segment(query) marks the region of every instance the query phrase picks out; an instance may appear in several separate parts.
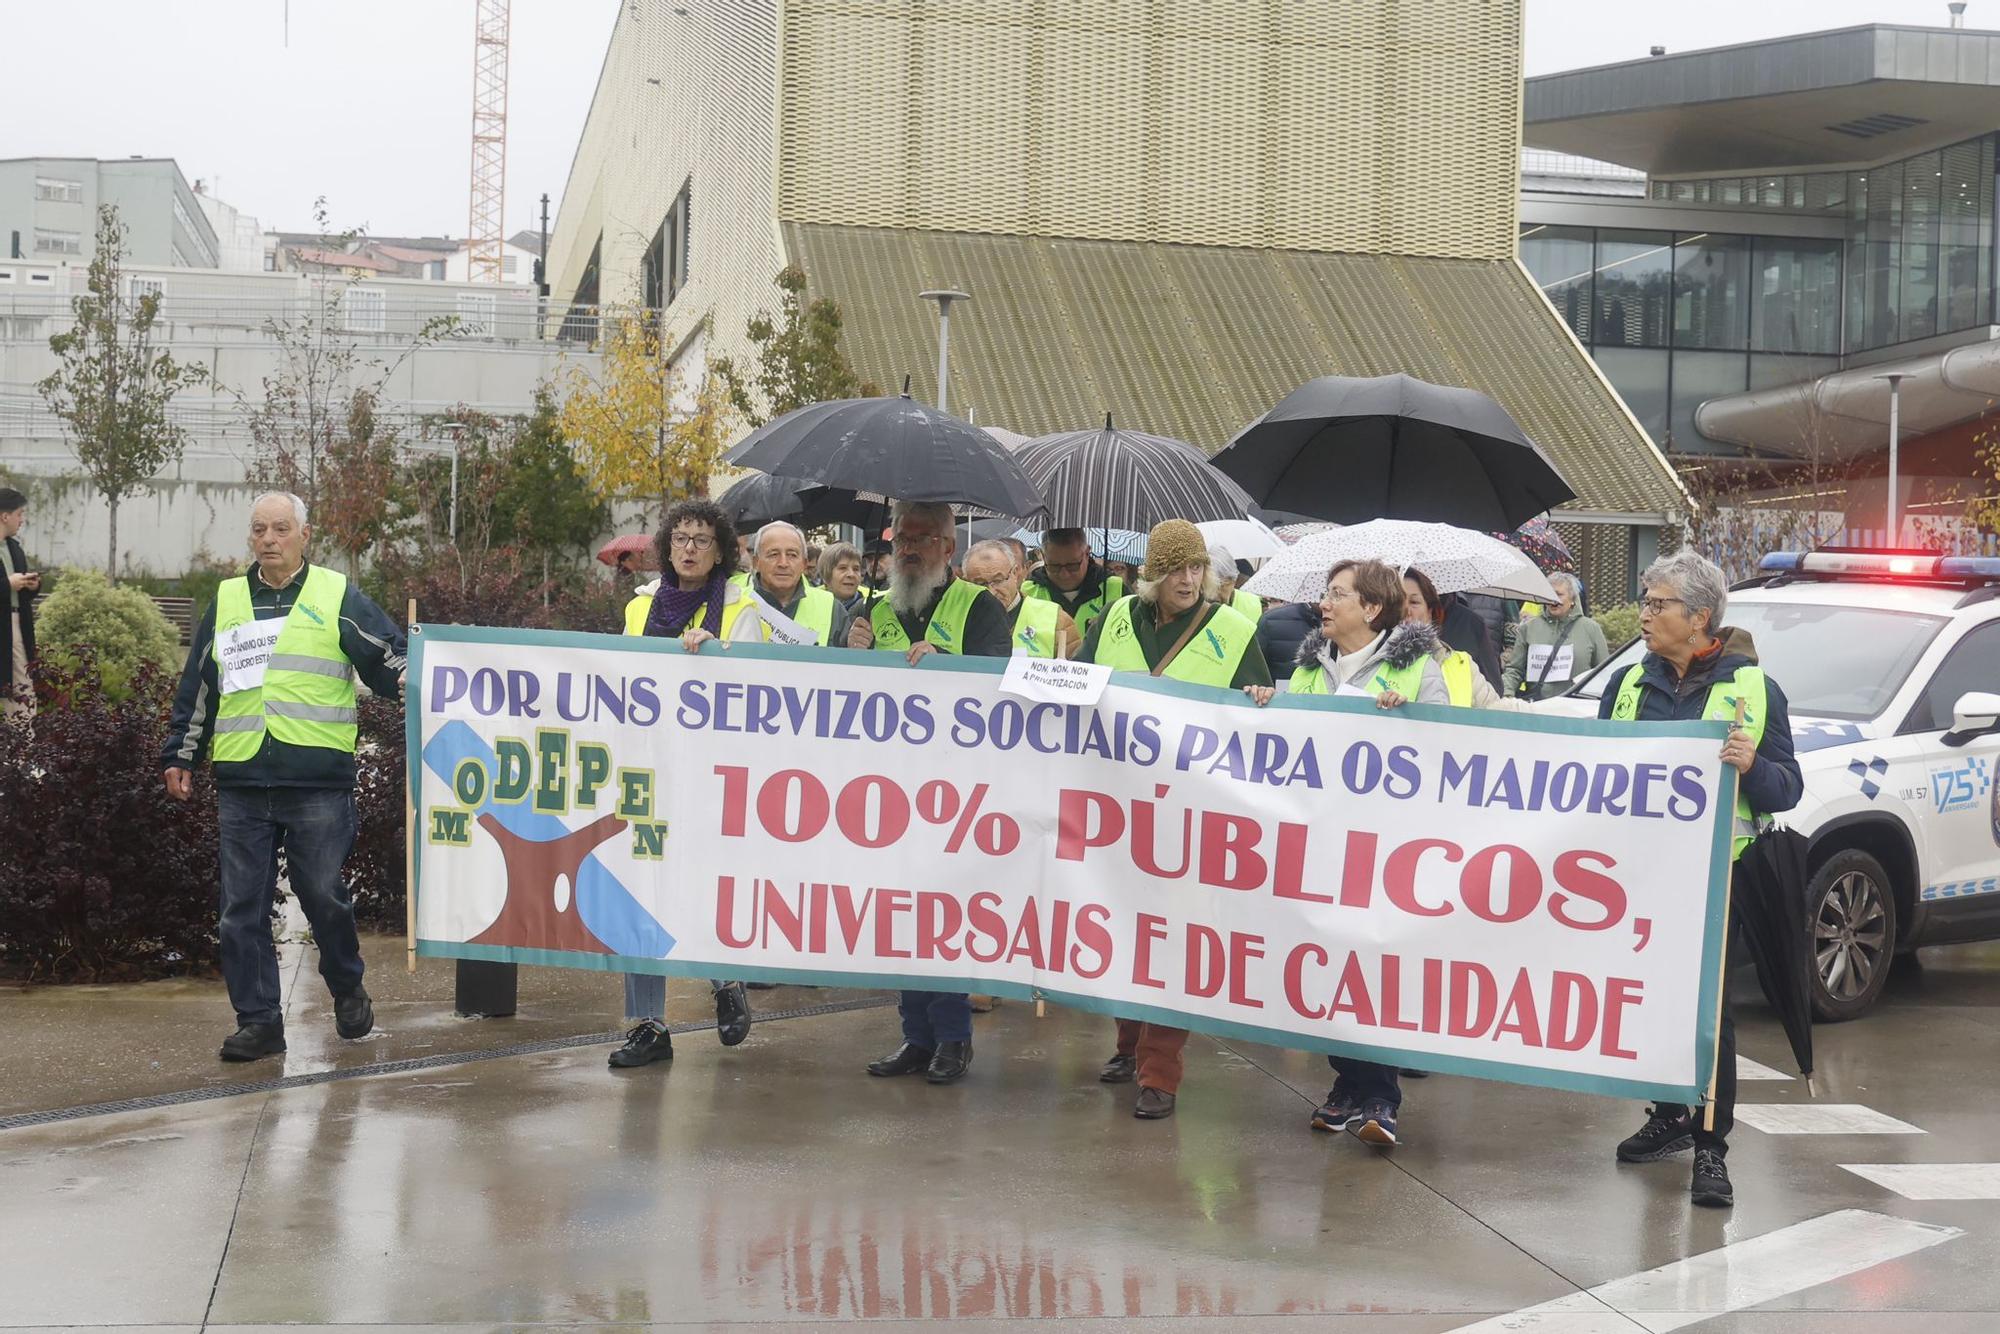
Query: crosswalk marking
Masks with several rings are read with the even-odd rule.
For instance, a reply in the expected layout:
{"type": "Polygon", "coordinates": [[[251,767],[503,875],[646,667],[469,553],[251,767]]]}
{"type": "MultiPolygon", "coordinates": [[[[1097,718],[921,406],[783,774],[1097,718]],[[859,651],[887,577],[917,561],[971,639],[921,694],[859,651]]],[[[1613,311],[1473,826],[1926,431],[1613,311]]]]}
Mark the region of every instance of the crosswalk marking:
{"type": "Polygon", "coordinates": [[[1860,1104],[1739,1104],[1735,1108],[1736,1121],[1768,1134],[1821,1135],[1859,1134],[1925,1134],[1921,1128],[1860,1104]]]}
{"type": "Polygon", "coordinates": [[[1842,1210],[1532,1307],[1461,1327],[1453,1334],[1633,1334],[1634,1329],[1663,1334],[1727,1313],[1752,1307],[1831,1282],[1961,1236],[1963,1230],[1858,1210],[1842,1210]]]}
{"type": "Polygon", "coordinates": [[[2000,1200],[2000,1163],[1980,1163],[1840,1164],[1842,1168],[1908,1199],[1919,1201],[1952,1200],[2000,1200]]]}
{"type": "Polygon", "coordinates": [[[1795,1077],[1754,1061],[1739,1054],[1736,1059],[1738,1081],[1788,1081],[1795,1077]]]}

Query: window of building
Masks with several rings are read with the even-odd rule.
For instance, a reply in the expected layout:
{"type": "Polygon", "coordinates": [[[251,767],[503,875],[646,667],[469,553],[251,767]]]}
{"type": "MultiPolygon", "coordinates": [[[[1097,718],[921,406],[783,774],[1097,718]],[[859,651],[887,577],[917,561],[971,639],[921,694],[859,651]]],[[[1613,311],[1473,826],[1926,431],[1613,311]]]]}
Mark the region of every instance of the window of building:
{"type": "Polygon", "coordinates": [[[1520,243],[1521,261],[1568,325],[1586,345],[1591,341],[1592,276],[1594,264],[1594,231],[1588,227],[1532,226],[1523,231],[1520,243]]]}
{"type": "Polygon", "coordinates": [[[277,256],[275,252],[268,251],[263,254],[263,269],[267,272],[277,272],[277,256]]]}
{"type": "Polygon", "coordinates": [[[488,336],[494,331],[496,304],[493,294],[469,293],[460,292],[456,299],[456,312],[459,322],[458,331],[462,336],[477,337],[488,336]]]}
{"type": "Polygon", "coordinates": [[[27,279],[30,285],[50,285],[53,281],[53,275],[46,272],[28,272],[27,279]]]}
{"type": "Polygon", "coordinates": [[[671,304],[688,280],[690,181],[684,181],[641,260],[641,302],[648,309],[659,309],[671,304]]]}
{"type": "Polygon", "coordinates": [[[1605,230],[1598,233],[1593,340],[1599,346],[1666,346],[1668,339],[1671,308],[1673,253],[1670,234],[1663,232],[1605,230]]]}
{"type": "Polygon", "coordinates": [[[348,288],[342,300],[343,324],[348,331],[381,333],[385,328],[386,296],[384,289],[355,286],[348,288]]]}
{"type": "Polygon", "coordinates": [[[1697,234],[1679,238],[1674,249],[1674,346],[1698,348],[1743,348],[1747,346],[1749,307],[1749,237],[1697,234]]]}
{"type": "Polygon", "coordinates": [[[49,202],[81,203],[83,199],[83,184],[79,181],[55,178],[37,177],[35,183],[37,200],[49,202]]]}
{"type": "Polygon", "coordinates": [[[1751,294],[1750,346],[1757,351],[1792,353],[1830,354],[1839,352],[1840,272],[1842,244],[1838,241],[1759,237],[1752,242],[1756,277],[1751,294]]]}
{"type": "Polygon", "coordinates": [[[502,263],[502,275],[506,278],[513,278],[517,272],[517,256],[512,253],[503,254],[502,263]]]}
{"type": "Polygon", "coordinates": [[[0,283],[11,284],[15,283],[15,272],[10,269],[0,269],[0,283]]]}
{"type": "Polygon", "coordinates": [[[128,280],[129,298],[136,303],[148,297],[164,298],[165,293],[165,285],[162,279],[133,275],[128,280]]]}
{"type": "Polygon", "coordinates": [[[34,247],[37,252],[74,255],[80,255],[82,250],[81,236],[79,232],[36,228],[34,234],[34,247]]]}

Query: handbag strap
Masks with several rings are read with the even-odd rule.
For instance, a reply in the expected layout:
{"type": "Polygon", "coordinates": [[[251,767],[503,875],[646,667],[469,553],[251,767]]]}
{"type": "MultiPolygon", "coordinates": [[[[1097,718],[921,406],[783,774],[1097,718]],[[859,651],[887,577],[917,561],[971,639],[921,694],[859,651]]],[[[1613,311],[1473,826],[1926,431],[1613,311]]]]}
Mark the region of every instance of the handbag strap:
{"type": "Polygon", "coordinates": [[[1188,627],[1171,647],[1150,670],[1150,676],[1160,677],[1189,642],[1205,620],[1198,606],[1190,616],[1188,627]]]}
{"type": "Polygon", "coordinates": [[[1547,676],[1553,665],[1556,653],[1563,645],[1580,618],[1581,612],[1564,623],[1561,634],[1550,648],[1550,652],[1543,664],[1541,672],[1531,689],[1532,693],[1538,695],[1546,682],[1547,676]]]}

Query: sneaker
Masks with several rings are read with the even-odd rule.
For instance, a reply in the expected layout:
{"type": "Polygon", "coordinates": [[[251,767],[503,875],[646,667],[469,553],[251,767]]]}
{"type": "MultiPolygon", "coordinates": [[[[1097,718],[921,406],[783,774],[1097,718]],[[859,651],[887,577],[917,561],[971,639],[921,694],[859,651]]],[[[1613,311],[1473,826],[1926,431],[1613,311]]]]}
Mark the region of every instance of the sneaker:
{"type": "Polygon", "coordinates": [[[626,1044],[610,1053],[607,1064],[613,1068],[633,1068],[660,1061],[670,1061],[673,1057],[671,1036],[667,1029],[656,1021],[648,1019],[642,1022],[627,1033],[626,1044]]]}
{"type": "Polygon", "coordinates": [[[1329,1093],[1325,1101],[1311,1116],[1310,1125],[1315,1130],[1334,1132],[1346,1130],[1361,1114],[1360,1101],[1337,1085],[1329,1093]]]}
{"type": "Polygon", "coordinates": [[[1357,1118],[1347,1128],[1364,1142],[1380,1147],[1393,1147],[1397,1142],[1396,1129],[1398,1108],[1382,1100],[1371,1099],[1364,1103],[1357,1118]]]}
{"type": "Polygon", "coordinates": [[[334,997],[337,1036],[343,1039],[354,1040],[367,1036],[373,1030],[374,1018],[371,999],[364,988],[358,987],[349,995],[334,997]]]}
{"type": "Polygon", "coordinates": [[[219,1055],[224,1062],[244,1062],[253,1061],[269,1055],[282,1054],[287,1050],[282,1024],[266,1023],[262,1024],[244,1024],[233,1034],[222,1042],[219,1055]]]}
{"type": "Polygon", "coordinates": [[[740,1045],[747,1037],[751,1028],[752,1016],[743,983],[733,983],[714,992],[719,1042],[725,1046],[740,1045]]]}
{"type": "Polygon", "coordinates": [[[1674,1108],[1669,1114],[1656,1103],[1650,1110],[1648,1119],[1643,1128],[1617,1145],[1616,1156],[1620,1162],[1641,1163],[1660,1161],[1693,1148],[1692,1118],[1685,1107],[1674,1108]]]}
{"type": "Polygon", "coordinates": [[[1703,1148],[1695,1152],[1691,1184],[1691,1200],[1694,1205],[1725,1208],[1733,1206],[1733,1190],[1723,1154],[1713,1149],[1703,1148]]]}

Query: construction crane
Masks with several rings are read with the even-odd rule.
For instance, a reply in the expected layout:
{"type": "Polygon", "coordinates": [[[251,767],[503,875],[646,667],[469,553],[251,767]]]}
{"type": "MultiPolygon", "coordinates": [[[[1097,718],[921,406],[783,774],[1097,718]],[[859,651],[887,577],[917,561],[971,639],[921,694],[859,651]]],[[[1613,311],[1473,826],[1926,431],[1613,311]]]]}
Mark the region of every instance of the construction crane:
{"type": "Polygon", "coordinates": [[[504,205],[510,0],[477,0],[474,54],[471,138],[470,209],[467,239],[470,281],[499,283],[503,276],[505,235],[503,214],[504,205]]]}

